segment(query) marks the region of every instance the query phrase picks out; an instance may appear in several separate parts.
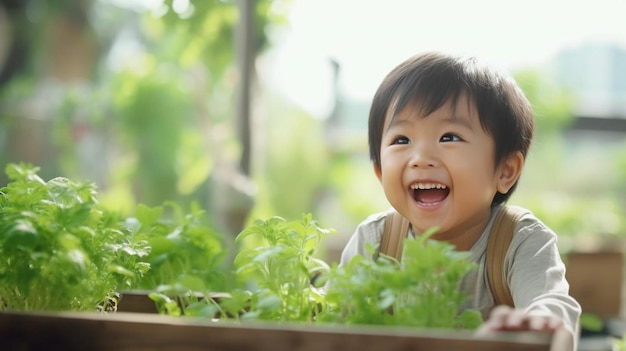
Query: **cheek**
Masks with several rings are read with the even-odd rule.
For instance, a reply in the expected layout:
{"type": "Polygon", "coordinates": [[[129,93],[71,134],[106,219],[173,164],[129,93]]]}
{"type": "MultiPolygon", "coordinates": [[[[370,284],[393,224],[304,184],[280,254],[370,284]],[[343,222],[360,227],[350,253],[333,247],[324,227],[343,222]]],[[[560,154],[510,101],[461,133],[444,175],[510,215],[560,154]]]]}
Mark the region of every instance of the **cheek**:
{"type": "Polygon", "coordinates": [[[405,167],[407,161],[405,152],[400,152],[397,150],[389,150],[389,151],[381,153],[381,168],[383,177],[390,177],[395,179],[402,173],[405,167]]]}
{"type": "Polygon", "coordinates": [[[464,183],[471,187],[472,185],[477,186],[482,185],[480,184],[489,185],[494,184],[496,174],[493,163],[490,158],[488,161],[487,158],[465,157],[460,157],[447,163],[448,170],[452,175],[456,183],[464,183]]]}
{"type": "Polygon", "coordinates": [[[393,152],[386,151],[384,148],[382,151],[381,149],[381,168],[383,175],[385,174],[385,170],[389,169],[393,169],[397,162],[396,158],[393,152]]]}

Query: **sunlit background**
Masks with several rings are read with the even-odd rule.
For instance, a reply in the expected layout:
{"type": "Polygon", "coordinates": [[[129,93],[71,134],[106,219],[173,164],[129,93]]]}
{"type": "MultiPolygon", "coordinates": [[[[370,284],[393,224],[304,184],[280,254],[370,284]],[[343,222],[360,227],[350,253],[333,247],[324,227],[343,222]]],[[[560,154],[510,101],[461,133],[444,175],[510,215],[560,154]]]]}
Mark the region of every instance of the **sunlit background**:
{"type": "Polygon", "coordinates": [[[333,262],[356,225],[368,215],[388,207],[368,160],[366,124],[370,98],[386,73],[409,56],[424,50],[442,50],[475,56],[513,72],[537,111],[538,135],[518,189],[511,202],[529,207],[560,235],[563,251],[594,248],[626,234],[626,73],[626,0],[570,1],[507,1],[485,0],[464,1],[262,0],[253,1],[177,0],[1,0],[0,9],[0,163],[27,162],[40,167],[43,179],[62,176],[95,181],[102,204],[130,215],[138,204],[156,206],[170,200],[187,206],[196,201],[207,210],[209,222],[231,239],[251,220],[277,215],[291,220],[311,212],[322,226],[334,228],[339,232],[327,241],[326,259],[333,262]]]}

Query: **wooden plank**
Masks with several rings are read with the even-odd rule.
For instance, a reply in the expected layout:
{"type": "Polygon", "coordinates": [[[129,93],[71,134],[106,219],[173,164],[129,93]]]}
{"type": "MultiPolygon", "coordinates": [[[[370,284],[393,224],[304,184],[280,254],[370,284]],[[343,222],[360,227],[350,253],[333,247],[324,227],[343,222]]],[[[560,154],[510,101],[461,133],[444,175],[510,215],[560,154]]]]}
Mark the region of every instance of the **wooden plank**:
{"type": "MultiPolygon", "coordinates": [[[[122,291],[119,295],[119,300],[117,304],[116,312],[150,313],[154,314],[158,312],[155,302],[149,297],[150,291],[136,290],[133,291],[122,291]]],[[[230,294],[223,292],[216,292],[209,295],[219,304],[223,298],[230,298],[230,294]]],[[[180,308],[184,310],[186,306],[183,306],[184,301],[173,296],[171,298],[177,301],[180,308]]],[[[201,294],[196,294],[195,298],[202,301],[205,297],[201,294]]]]}
{"type": "Polygon", "coordinates": [[[566,277],[570,285],[570,293],[581,305],[583,312],[595,314],[605,319],[619,317],[622,307],[622,287],[624,267],[624,253],[617,251],[596,251],[594,252],[572,252],[568,254],[565,261],[566,267],[566,277]]]}
{"type": "Polygon", "coordinates": [[[114,350],[118,351],[133,350],[171,350],[304,351],[332,350],[351,351],[380,351],[437,350],[462,351],[519,350],[536,351],[551,350],[551,335],[539,333],[497,333],[487,336],[477,336],[468,331],[444,330],[431,330],[375,326],[345,326],[263,323],[250,323],[238,324],[228,321],[212,322],[150,314],[120,312],[108,314],[66,312],[54,313],[0,312],[0,349],[5,350],[114,350]]]}
{"type": "Polygon", "coordinates": [[[117,307],[118,312],[150,313],[158,313],[156,305],[154,301],[148,297],[149,292],[143,291],[125,291],[120,293],[119,301],[117,307]]]}

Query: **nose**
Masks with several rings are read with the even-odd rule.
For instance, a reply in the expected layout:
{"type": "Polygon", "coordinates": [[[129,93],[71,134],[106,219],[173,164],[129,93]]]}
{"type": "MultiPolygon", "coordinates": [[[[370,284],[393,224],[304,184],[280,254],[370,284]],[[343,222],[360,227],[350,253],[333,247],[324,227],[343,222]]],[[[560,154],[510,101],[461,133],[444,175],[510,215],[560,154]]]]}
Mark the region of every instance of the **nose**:
{"type": "Polygon", "coordinates": [[[425,143],[415,143],[412,152],[410,162],[410,166],[413,168],[429,168],[436,167],[440,164],[439,157],[434,147],[430,146],[425,143]]]}

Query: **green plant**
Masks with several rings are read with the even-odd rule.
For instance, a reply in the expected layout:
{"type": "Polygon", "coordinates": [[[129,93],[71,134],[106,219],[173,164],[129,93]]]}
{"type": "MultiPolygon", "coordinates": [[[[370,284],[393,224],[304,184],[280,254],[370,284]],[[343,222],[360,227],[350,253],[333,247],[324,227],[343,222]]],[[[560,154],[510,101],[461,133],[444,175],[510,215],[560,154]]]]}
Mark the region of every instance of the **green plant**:
{"type": "Polygon", "coordinates": [[[134,217],[126,218],[99,208],[94,184],[77,182],[66,178],[55,178],[45,183],[37,174],[38,169],[32,166],[9,164],[6,171],[11,181],[0,193],[0,297],[3,308],[29,310],[93,310],[115,303],[115,294],[123,289],[142,288],[150,290],[150,296],[163,314],[211,318],[228,316],[237,319],[250,319],[286,322],[311,322],[357,324],[377,324],[448,328],[453,327],[472,328],[480,324],[480,314],[471,310],[458,315],[459,308],[467,297],[457,290],[459,280],[475,266],[466,261],[467,253],[457,252],[447,243],[429,240],[431,232],[406,241],[402,263],[384,255],[376,259],[358,256],[343,267],[330,267],[317,257],[321,241],[335,230],[323,228],[307,213],[298,221],[287,221],[279,216],[257,221],[243,230],[236,239],[242,248],[235,258],[234,288],[223,296],[214,293],[228,289],[229,278],[221,263],[224,255],[220,236],[206,225],[203,219],[204,212],[195,203],[188,215],[174,202],[157,207],[138,206],[134,217]],[[165,218],[165,209],[169,210],[170,218],[165,218]]]}
{"type": "Polygon", "coordinates": [[[619,338],[613,338],[612,349],[614,351],[626,351],[626,334],[619,338]]]}
{"type": "Polygon", "coordinates": [[[151,207],[142,204],[138,205],[134,216],[127,219],[130,231],[135,235],[143,237],[151,248],[150,254],[146,257],[146,261],[150,263],[151,268],[139,282],[136,287],[150,290],[155,289],[160,285],[173,283],[179,280],[197,279],[205,284],[206,288],[218,291],[226,288],[226,279],[223,264],[223,260],[226,254],[222,245],[222,236],[205,223],[205,214],[196,202],[192,204],[191,211],[187,214],[177,203],[167,202],[163,206],[151,207]],[[163,214],[167,208],[169,215],[163,214]]]}
{"type": "Polygon", "coordinates": [[[334,230],[321,228],[309,214],[303,216],[301,220],[289,222],[280,217],[273,217],[265,221],[259,220],[242,231],[236,239],[244,247],[235,258],[235,278],[237,286],[228,292],[216,295],[215,289],[196,277],[185,275],[174,283],[159,286],[149,297],[156,302],[158,310],[162,313],[176,316],[180,315],[208,318],[219,316],[228,316],[235,319],[246,319],[284,321],[312,321],[313,311],[323,299],[321,292],[310,284],[311,278],[330,268],[324,262],[314,256],[322,239],[334,230]]]}
{"type": "Polygon", "coordinates": [[[38,168],[25,164],[10,164],[5,167],[10,183],[0,191],[0,308],[20,310],[64,310],[91,311],[115,301],[116,291],[133,286],[150,267],[144,260],[150,249],[145,241],[124,229],[122,217],[99,208],[94,184],[89,182],[79,182],[59,177],[46,182],[37,175],[38,168]]]}
{"type": "MultiPolygon", "coordinates": [[[[235,292],[240,302],[247,302],[247,310],[242,314],[242,318],[282,321],[313,321],[313,312],[323,300],[321,292],[311,284],[311,279],[329,268],[323,261],[315,257],[322,239],[335,231],[320,227],[310,214],[305,214],[300,221],[287,221],[280,217],[273,217],[265,221],[260,220],[243,230],[237,238],[238,243],[247,238],[261,240],[260,245],[240,251],[234,261],[240,281],[251,286],[248,301],[244,300],[246,293],[241,289],[235,292]]],[[[242,310],[242,306],[228,305],[236,312],[242,310]]]]}
{"type": "Polygon", "coordinates": [[[355,324],[381,324],[388,325],[445,328],[476,328],[481,322],[480,312],[468,309],[459,315],[459,308],[467,297],[457,289],[462,277],[476,266],[466,261],[467,252],[456,252],[450,244],[429,239],[435,229],[414,239],[405,241],[403,260],[399,262],[391,257],[381,255],[377,260],[357,255],[344,267],[334,267],[331,271],[326,299],[326,310],[320,316],[322,321],[355,324]]]}
{"type": "Polygon", "coordinates": [[[310,214],[306,214],[299,221],[288,221],[278,216],[257,221],[243,230],[237,238],[238,242],[253,241],[238,253],[235,263],[239,286],[227,294],[227,298],[217,298],[196,282],[190,281],[183,303],[170,297],[160,299],[161,310],[169,314],[207,317],[228,316],[243,320],[267,320],[283,322],[362,324],[449,328],[475,328],[482,322],[480,312],[468,309],[459,315],[459,309],[468,296],[458,291],[458,285],[463,276],[476,267],[466,260],[467,252],[456,252],[450,244],[429,239],[431,232],[405,243],[404,259],[401,263],[386,255],[376,259],[356,255],[346,266],[329,266],[315,256],[321,241],[335,230],[320,227],[310,214]]]}

